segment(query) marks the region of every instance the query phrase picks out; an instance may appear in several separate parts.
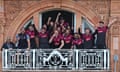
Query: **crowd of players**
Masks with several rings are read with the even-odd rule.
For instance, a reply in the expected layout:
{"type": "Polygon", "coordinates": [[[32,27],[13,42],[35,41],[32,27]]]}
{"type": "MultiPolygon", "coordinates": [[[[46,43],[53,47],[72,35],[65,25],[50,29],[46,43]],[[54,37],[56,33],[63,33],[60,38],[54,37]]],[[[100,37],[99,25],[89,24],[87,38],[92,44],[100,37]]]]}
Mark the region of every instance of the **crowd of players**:
{"type": "Polygon", "coordinates": [[[3,45],[2,48],[9,49],[14,49],[12,48],[21,49],[29,49],[27,50],[32,49],[75,49],[73,48],[80,49],[89,49],[93,48],[102,49],[106,48],[106,33],[108,29],[111,25],[113,23],[107,24],[109,25],[104,24],[104,22],[103,21],[99,21],[99,26],[95,28],[95,32],[93,33],[89,28],[85,28],[85,33],[82,33],[80,28],[79,27],[78,32],[74,33],[73,31],[73,27],[67,22],[66,22],[64,18],[60,18],[61,13],[58,13],[55,22],[54,20],[53,22],[51,17],[48,17],[48,20],[45,25],[44,23],[42,27],[39,31],[36,29],[34,24],[31,24],[28,28],[24,28],[24,27],[20,29],[20,34],[19,32],[16,36],[16,41],[14,44],[10,39],[9,37],[3,45]]]}

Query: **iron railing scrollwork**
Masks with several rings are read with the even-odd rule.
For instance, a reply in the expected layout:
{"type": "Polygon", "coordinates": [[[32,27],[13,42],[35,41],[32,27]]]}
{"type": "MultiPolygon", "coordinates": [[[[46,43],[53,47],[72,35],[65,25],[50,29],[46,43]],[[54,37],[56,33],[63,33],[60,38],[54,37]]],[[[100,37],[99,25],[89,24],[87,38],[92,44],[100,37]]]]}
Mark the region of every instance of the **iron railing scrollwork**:
{"type": "Polygon", "coordinates": [[[2,51],[2,66],[3,70],[30,70],[28,69],[35,70],[89,70],[87,69],[92,70],[90,69],[95,70],[97,69],[102,70],[109,70],[109,65],[110,67],[109,62],[110,62],[109,59],[110,58],[109,55],[109,50],[107,49],[81,49],[65,50],[63,49],[59,50],[43,49],[32,49],[28,51],[26,50],[22,50],[18,49],[8,50],[7,49],[2,51]]]}

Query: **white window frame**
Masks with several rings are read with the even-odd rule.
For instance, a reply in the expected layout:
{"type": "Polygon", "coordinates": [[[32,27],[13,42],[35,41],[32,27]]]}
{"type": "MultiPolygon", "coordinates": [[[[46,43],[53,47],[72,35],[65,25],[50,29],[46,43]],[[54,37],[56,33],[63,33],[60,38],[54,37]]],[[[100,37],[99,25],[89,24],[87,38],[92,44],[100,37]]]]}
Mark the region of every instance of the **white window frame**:
{"type": "Polygon", "coordinates": [[[92,31],[93,33],[95,31],[94,26],[95,25],[91,22],[85,17],[81,17],[82,19],[81,18],[82,22],[82,33],[85,33],[85,24],[83,23],[87,23],[87,24],[92,31]]]}
{"type": "Polygon", "coordinates": [[[42,13],[40,13],[39,16],[39,29],[43,28],[42,27],[42,13]]]}
{"type": "Polygon", "coordinates": [[[74,34],[76,31],[76,14],[74,14],[74,21],[73,19],[74,23],[74,34]]]}
{"type": "Polygon", "coordinates": [[[26,22],[23,27],[25,28],[31,21],[33,25],[34,23],[33,18],[32,18],[26,22]]]}

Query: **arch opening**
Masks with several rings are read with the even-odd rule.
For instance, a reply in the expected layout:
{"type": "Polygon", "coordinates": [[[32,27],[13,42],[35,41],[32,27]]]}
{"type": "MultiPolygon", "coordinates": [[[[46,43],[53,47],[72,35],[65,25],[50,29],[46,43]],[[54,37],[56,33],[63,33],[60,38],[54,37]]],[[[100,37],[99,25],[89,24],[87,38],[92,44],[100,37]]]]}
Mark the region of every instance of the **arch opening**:
{"type": "MultiPolygon", "coordinates": [[[[49,10],[58,10],[59,9],[64,10],[70,12],[71,10],[72,14],[74,12],[75,16],[74,14],[74,19],[76,19],[77,22],[78,21],[77,19],[80,18],[80,14],[82,14],[82,15],[87,17],[93,24],[96,24],[96,20],[95,22],[94,19],[99,20],[99,16],[98,18],[96,14],[95,16],[95,13],[88,9],[87,11],[87,8],[84,8],[77,3],[76,4],[72,1],[66,2],[68,3],[64,2],[62,4],[60,3],[55,3],[57,4],[50,2],[52,1],[48,2],[44,2],[46,1],[42,2],[40,4],[32,6],[31,7],[26,9],[26,10],[21,11],[19,14],[11,24],[13,24],[8,28],[10,29],[6,32],[6,36],[10,36],[7,34],[11,33],[11,35],[9,35],[13,38],[12,39],[15,37],[16,33],[18,33],[20,28],[23,27],[26,22],[32,17],[33,17],[34,14],[37,13],[39,14],[49,10]],[[46,4],[50,3],[49,4],[49,5],[46,4]],[[90,12],[85,12],[88,11],[90,12]],[[60,5],[62,6],[59,6],[60,5]]],[[[79,24],[81,23],[75,22],[74,20],[74,24],[79,24]]],[[[76,28],[77,25],[74,27],[76,28]]]]}

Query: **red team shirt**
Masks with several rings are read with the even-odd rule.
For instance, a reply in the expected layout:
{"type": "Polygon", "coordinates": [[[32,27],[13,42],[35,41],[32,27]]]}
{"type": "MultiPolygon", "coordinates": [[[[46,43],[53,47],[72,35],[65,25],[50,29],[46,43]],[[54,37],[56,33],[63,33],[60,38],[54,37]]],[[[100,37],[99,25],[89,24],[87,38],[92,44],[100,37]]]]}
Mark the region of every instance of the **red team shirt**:
{"type": "Polygon", "coordinates": [[[64,42],[68,44],[69,43],[71,43],[72,39],[73,36],[71,35],[66,35],[68,36],[63,36],[63,38],[64,42]]]}
{"type": "Polygon", "coordinates": [[[102,26],[104,27],[98,27],[97,30],[97,37],[96,44],[99,45],[100,44],[105,45],[106,40],[105,42],[106,38],[106,34],[108,27],[106,26],[102,26]]]}
{"type": "Polygon", "coordinates": [[[105,26],[103,27],[99,27],[97,28],[98,32],[99,33],[106,32],[108,28],[109,27],[105,26]]]}
{"type": "Polygon", "coordinates": [[[90,34],[88,35],[84,34],[83,37],[84,40],[87,41],[94,39],[92,38],[94,37],[90,34]]]}
{"type": "Polygon", "coordinates": [[[28,30],[27,29],[26,34],[28,34],[30,38],[35,38],[35,32],[33,31],[28,30]]]}
{"type": "Polygon", "coordinates": [[[39,36],[40,38],[44,38],[48,37],[48,33],[45,33],[39,32],[39,36]]]}
{"type": "Polygon", "coordinates": [[[72,41],[72,45],[81,45],[83,42],[83,40],[79,38],[80,39],[75,39],[72,41]]]}
{"type": "Polygon", "coordinates": [[[61,41],[62,39],[63,41],[63,36],[59,34],[59,35],[54,37],[53,40],[53,44],[56,45],[60,45],[61,41]]]}

